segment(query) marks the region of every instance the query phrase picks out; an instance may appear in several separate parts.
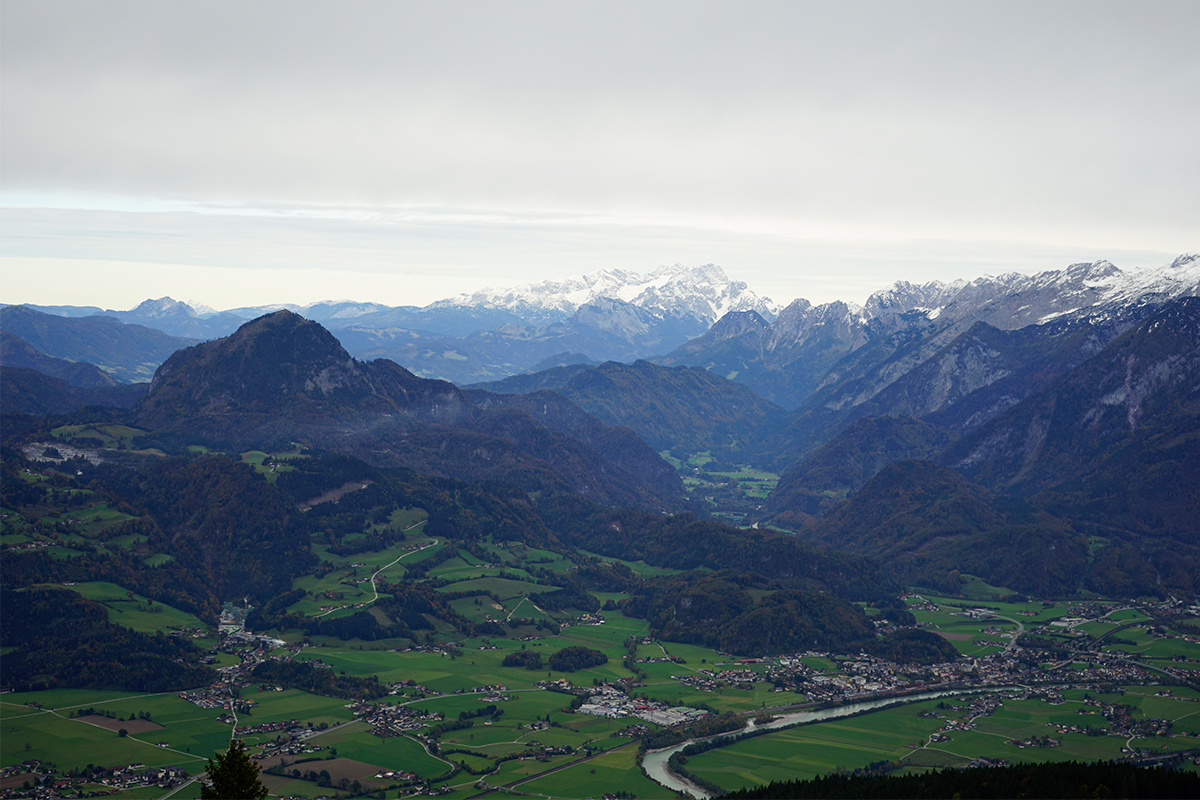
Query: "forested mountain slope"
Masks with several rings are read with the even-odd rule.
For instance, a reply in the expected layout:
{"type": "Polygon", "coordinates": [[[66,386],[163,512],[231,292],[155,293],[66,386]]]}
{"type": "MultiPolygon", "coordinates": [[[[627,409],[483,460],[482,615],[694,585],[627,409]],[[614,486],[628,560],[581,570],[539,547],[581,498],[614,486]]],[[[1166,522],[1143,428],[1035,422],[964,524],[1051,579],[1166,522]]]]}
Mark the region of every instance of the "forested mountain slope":
{"type": "Polygon", "coordinates": [[[768,498],[767,511],[777,515],[773,522],[790,527],[803,527],[809,517],[816,517],[839,505],[845,498],[857,491],[889,464],[900,461],[929,459],[937,455],[956,438],[953,433],[908,416],[862,418],[848,425],[843,431],[781,476],[778,485],[768,498]]]}
{"type": "Polygon", "coordinates": [[[92,364],[51,357],[35,349],[18,336],[7,331],[0,331],[0,366],[7,368],[20,367],[32,369],[52,377],[61,379],[74,386],[85,388],[118,386],[121,382],[92,364]]]}
{"type": "Polygon", "coordinates": [[[582,411],[559,404],[538,419],[519,409],[483,409],[452,383],[419,378],[391,361],[360,362],[352,358],[326,329],[285,310],[246,323],[232,336],[179,351],[163,364],[134,415],[139,424],[182,440],[189,437],[223,446],[278,448],[300,440],[362,457],[379,465],[408,467],[469,480],[492,479],[514,480],[530,488],[543,489],[557,484],[616,505],[637,505],[658,510],[683,506],[682,484],[674,471],[644,444],[617,433],[601,432],[599,422],[587,426],[586,438],[604,450],[603,456],[592,444],[567,432],[582,411]],[[624,446],[613,446],[613,436],[624,446]]]}
{"type": "Polygon", "coordinates": [[[127,325],[113,318],[104,316],[66,317],[42,313],[23,306],[7,306],[0,309],[0,329],[13,333],[37,350],[49,356],[94,364],[122,381],[132,382],[148,380],[157,368],[170,354],[194,341],[172,336],[157,330],[137,325],[127,325]]]}
{"type": "Polygon", "coordinates": [[[1042,596],[1072,595],[1078,589],[1087,565],[1088,540],[1064,521],[1020,502],[1007,501],[969,483],[955,472],[928,461],[900,461],[886,467],[851,498],[812,525],[803,535],[809,541],[866,555],[888,562],[902,580],[957,591],[948,573],[958,571],[983,576],[991,583],[1042,596]]]}
{"type": "Polygon", "coordinates": [[[531,392],[538,389],[551,390],[564,396],[606,424],[628,426],[657,451],[671,450],[684,454],[708,451],[732,461],[742,461],[754,452],[766,429],[781,420],[784,412],[746,388],[697,367],[665,368],[641,359],[632,364],[607,362],[595,367],[583,364],[552,368],[538,373],[514,376],[494,383],[478,384],[478,388],[506,394],[531,392]]]}

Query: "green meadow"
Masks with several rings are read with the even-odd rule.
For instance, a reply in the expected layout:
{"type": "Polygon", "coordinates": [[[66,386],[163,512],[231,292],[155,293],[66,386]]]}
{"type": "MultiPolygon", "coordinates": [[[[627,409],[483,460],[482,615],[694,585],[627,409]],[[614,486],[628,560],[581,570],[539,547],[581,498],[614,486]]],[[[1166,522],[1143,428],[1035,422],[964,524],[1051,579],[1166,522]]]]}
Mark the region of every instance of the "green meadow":
{"type": "MultiPolygon", "coordinates": [[[[927,700],[852,717],[804,725],[745,740],[690,757],[686,769],[729,790],[784,780],[814,777],[837,770],[850,770],[887,761],[902,772],[964,765],[977,758],[1032,762],[1120,759],[1126,746],[1156,754],[1200,749],[1200,739],[1192,735],[1157,737],[1091,736],[1084,733],[1059,733],[1057,725],[1108,728],[1104,718],[1083,702],[1086,690],[1065,691],[1064,702],[1056,705],[1041,699],[1008,699],[992,714],[971,718],[962,710],[939,709],[940,700],[927,700]],[[1048,736],[1058,741],[1055,747],[1021,747],[1008,741],[1048,736]],[[948,719],[970,720],[974,726],[971,730],[941,730],[948,719]],[[936,712],[937,718],[919,716],[920,712],[936,712]],[[945,740],[931,741],[933,734],[940,734],[945,740]]],[[[1200,696],[1193,690],[1172,688],[1171,697],[1156,697],[1152,687],[1132,687],[1120,695],[1095,695],[1097,699],[1134,705],[1136,719],[1167,719],[1176,721],[1179,731],[1200,730],[1200,722],[1187,724],[1200,713],[1200,696]]],[[[944,703],[966,709],[966,700],[948,697],[944,703]]]]}
{"type": "Polygon", "coordinates": [[[939,728],[942,721],[917,717],[917,711],[934,705],[933,701],[875,712],[857,717],[801,726],[753,738],[691,757],[686,769],[727,789],[766,784],[775,781],[815,777],[839,769],[850,769],[876,762],[900,759],[922,744],[928,735],[939,728]]]}
{"type": "Polygon", "coordinates": [[[636,744],[628,744],[549,776],[532,780],[519,785],[518,792],[556,797],[576,798],[593,797],[600,793],[599,788],[605,793],[626,792],[639,798],[670,797],[671,793],[663,787],[645,777],[638,768],[636,761],[636,744]]]}
{"type": "Polygon", "coordinates": [[[294,470],[294,467],[286,463],[287,459],[302,457],[299,453],[267,453],[262,451],[254,450],[241,453],[241,460],[245,463],[251,465],[256,472],[263,475],[268,482],[273,483],[277,480],[279,473],[294,470]]]}
{"type": "MultiPolygon", "coordinates": [[[[347,700],[251,682],[237,691],[249,708],[238,711],[238,726],[294,721],[315,731],[306,742],[317,750],[302,771],[335,764],[339,775],[364,775],[374,769],[406,769],[444,789],[451,800],[477,794],[481,778],[490,786],[520,785],[496,794],[581,798],[622,791],[645,799],[672,796],[637,769],[637,743],[622,732],[637,719],[609,719],[569,711],[574,696],[537,685],[564,679],[579,687],[634,679],[623,663],[631,640],[650,636],[649,624],[608,607],[600,624],[584,623],[580,609],[538,609],[529,596],[554,590],[534,576],[576,568],[565,554],[515,543],[487,541],[474,549],[426,536],[422,509],[395,508],[372,512],[367,528],[342,540],[345,545],[385,530],[398,533],[385,549],[341,556],[331,552],[320,535],[312,541],[323,568],[293,582],[307,593],[287,610],[310,616],[347,617],[375,597],[369,578],[377,574],[379,585],[402,579],[416,563],[450,555],[427,572],[433,586],[441,593],[486,592],[449,601],[454,611],[477,625],[493,620],[502,627],[456,629],[429,614],[430,629],[419,629],[416,640],[341,640],[326,636],[305,636],[300,627],[276,633],[288,642],[305,645],[292,656],[296,661],[319,660],[339,674],[404,685],[374,704],[401,704],[454,721],[465,713],[472,725],[440,732],[435,755],[413,734],[382,737],[354,715],[347,700]],[[550,655],[571,645],[589,648],[607,655],[607,663],[570,673],[549,669],[550,655]],[[542,668],[504,667],[503,658],[521,650],[541,653],[542,668]],[[541,748],[572,748],[576,753],[501,762],[496,759],[541,748]],[[575,761],[586,746],[602,753],[554,773],[547,771],[575,761]],[[502,713],[492,718],[472,715],[493,702],[502,713]],[[503,685],[499,700],[478,690],[503,685]],[[459,763],[485,776],[450,772],[459,763]]],[[[1037,700],[1008,701],[993,714],[974,720],[975,729],[945,732],[945,742],[930,739],[955,714],[928,701],[780,731],[693,756],[687,769],[728,789],[892,761],[902,772],[963,764],[977,757],[1029,760],[1116,758],[1127,738],[1055,733],[1057,725],[1106,725],[1102,718],[1086,713],[1081,692],[1067,692],[1060,706],[1037,700]],[[1007,740],[1051,734],[1062,741],[1056,748],[1017,748],[1007,740]],[[937,718],[917,716],[935,709],[937,718]]],[[[105,691],[58,690],[0,697],[0,753],[6,766],[34,757],[68,770],[88,763],[178,765],[195,773],[212,753],[225,748],[233,731],[218,709],[204,709],[173,694],[145,695],[105,691]],[[129,720],[147,714],[159,728],[124,737],[70,715],[89,706],[129,720]]],[[[697,645],[651,641],[634,646],[637,658],[669,656],[678,660],[637,664],[645,682],[630,691],[665,703],[741,713],[806,702],[803,694],[778,690],[765,679],[769,664],[747,663],[697,645]],[[675,677],[727,669],[751,670],[757,676],[739,685],[722,684],[709,691],[683,684],[675,677]]],[[[1072,604],[1026,601],[967,577],[968,598],[910,596],[909,606],[924,627],[945,637],[965,656],[980,657],[1004,648],[1017,633],[1069,616],[1072,604]],[[967,608],[987,608],[991,618],[965,617],[967,608]]],[[[76,592],[105,606],[111,621],[145,633],[206,625],[195,617],[108,582],[74,584],[76,592]]],[[[1172,688],[1172,696],[1156,697],[1153,690],[1130,686],[1123,699],[1145,717],[1176,720],[1176,733],[1200,727],[1200,695],[1172,688]]],[[[1102,646],[1165,666],[1178,657],[1200,658],[1197,645],[1153,635],[1139,625],[1115,632],[1102,646]]],[[[133,547],[134,539],[103,542],[106,528],[130,517],[98,502],[75,515],[81,520],[55,549],[65,558],[74,546],[133,547]]],[[[330,791],[289,774],[266,778],[273,793],[315,798],[330,791]]],[[[257,469],[276,474],[300,454],[251,451],[241,457],[257,469]]],[[[1131,741],[1132,747],[1160,753],[1200,747],[1195,736],[1131,741]]],[[[1116,606],[1107,619],[1082,628],[1095,637],[1143,617],[1116,606]]],[[[749,497],[774,476],[743,471],[705,475],[736,482],[749,497]]],[[[807,656],[804,663],[827,674],[838,674],[842,657],[807,656]]],[[[216,666],[230,666],[254,655],[228,646],[216,656],[216,666]]],[[[27,534],[21,520],[4,520],[5,543],[15,543],[27,534]]],[[[621,562],[643,577],[676,573],[640,562],[621,562]]],[[[245,735],[252,749],[277,740],[280,731],[245,735]]],[[[592,592],[600,603],[623,601],[621,592],[592,592]]],[[[215,635],[196,643],[207,650],[219,645],[215,635]]],[[[194,798],[199,790],[193,784],[174,797],[194,798]]],[[[701,467],[707,455],[692,458],[701,467]]]]}
{"type": "Polygon", "coordinates": [[[138,631],[150,633],[191,628],[205,630],[209,627],[198,618],[191,614],[124,589],[117,584],[96,581],[75,583],[69,587],[84,597],[101,603],[107,610],[110,621],[138,631]]]}
{"type": "MultiPolygon", "coordinates": [[[[231,729],[212,721],[212,716],[172,695],[124,699],[104,698],[105,693],[79,691],[72,696],[64,696],[65,705],[53,710],[33,710],[18,704],[19,695],[8,694],[0,704],[0,756],[6,766],[31,758],[52,762],[61,770],[78,769],[90,764],[119,765],[138,762],[151,766],[178,765],[190,770],[205,756],[227,745],[231,729]],[[75,707],[93,707],[114,711],[119,716],[147,711],[162,729],[121,737],[119,733],[69,716],[75,707]],[[160,741],[170,742],[170,749],[157,746],[160,741]]],[[[37,693],[43,703],[58,691],[37,693]]]]}
{"type": "Polygon", "coordinates": [[[580,549],[580,553],[598,558],[604,561],[618,563],[622,564],[628,567],[636,574],[640,577],[654,577],[662,575],[671,575],[678,574],[681,570],[669,568],[664,568],[652,566],[643,561],[631,561],[608,557],[592,552],[586,550],[580,549]]]}
{"type": "Polygon", "coordinates": [[[85,424],[61,426],[52,430],[51,435],[57,439],[68,442],[80,439],[89,440],[88,444],[94,444],[98,439],[100,447],[112,449],[124,446],[145,435],[146,431],[128,426],[116,424],[85,424]]]}

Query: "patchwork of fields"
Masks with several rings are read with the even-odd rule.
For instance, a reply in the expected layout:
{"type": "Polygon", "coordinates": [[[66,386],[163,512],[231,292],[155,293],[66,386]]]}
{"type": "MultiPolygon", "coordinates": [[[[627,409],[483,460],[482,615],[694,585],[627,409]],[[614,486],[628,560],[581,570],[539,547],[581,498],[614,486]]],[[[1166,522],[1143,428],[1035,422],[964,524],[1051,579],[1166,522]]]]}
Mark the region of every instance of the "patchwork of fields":
{"type": "MultiPolygon", "coordinates": [[[[949,664],[895,664],[862,654],[807,652],[767,658],[738,658],[703,646],[654,639],[649,622],[622,614],[622,580],[678,576],[678,570],[489,538],[467,544],[427,533],[429,515],[418,507],[373,508],[363,530],[336,539],[313,534],[319,568],[295,580],[276,629],[238,631],[247,609],[229,615],[221,633],[198,617],[110,581],[72,581],[65,587],[101,605],[112,623],[153,636],[176,636],[196,644],[222,676],[213,686],[186,694],[57,689],[0,695],[0,793],[28,797],[25,783],[68,780],[72,791],[119,791],[121,797],[198,797],[195,777],[236,732],[259,760],[272,793],[283,796],[403,796],[419,790],[465,799],[489,787],[550,797],[581,798],[616,793],[645,798],[674,796],[638,769],[640,740],[662,730],[639,711],[684,707],[714,715],[771,716],[799,706],[826,705],[935,689],[1039,683],[1038,691],[990,691],[999,704],[984,711],[967,696],[914,702],[857,716],[780,730],[689,756],[685,769],[701,780],[729,789],[844,770],[908,772],[979,762],[1162,757],[1181,752],[1187,770],[1200,752],[1200,696],[1196,691],[1200,638],[1182,610],[1163,604],[1029,601],[966,576],[962,598],[912,593],[905,599],[919,629],[942,636],[963,658],[949,664]],[[256,667],[278,662],[327,677],[328,697],[297,681],[255,678],[256,667]],[[551,656],[570,647],[595,652],[603,662],[570,672],[551,667],[551,656]],[[602,686],[629,699],[609,715],[574,710],[602,686]],[[571,594],[553,582],[590,568],[614,584],[571,594]],[[402,596],[428,610],[414,615],[395,599],[402,596]]],[[[87,551],[135,552],[150,565],[171,556],[150,551],[141,534],[112,535],[132,515],[72,488],[70,514],[34,519],[6,514],[2,537],[6,547],[39,547],[58,559],[87,551]]],[[[285,473],[298,454],[251,452],[242,458],[269,478],[285,473]]],[[[734,480],[750,502],[774,476],[707,471],[704,482],[734,480]]],[[[95,434],[131,445],[130,431],[97,428],[95,434]]],[[[759,603],[777,590],[752,586],[747,593],[759,603]]],[[[883,624],[882,608],[863,607],[869,618],[883,624]]],[[[31,471],[21,480],[45,481],[31,471]]]]}

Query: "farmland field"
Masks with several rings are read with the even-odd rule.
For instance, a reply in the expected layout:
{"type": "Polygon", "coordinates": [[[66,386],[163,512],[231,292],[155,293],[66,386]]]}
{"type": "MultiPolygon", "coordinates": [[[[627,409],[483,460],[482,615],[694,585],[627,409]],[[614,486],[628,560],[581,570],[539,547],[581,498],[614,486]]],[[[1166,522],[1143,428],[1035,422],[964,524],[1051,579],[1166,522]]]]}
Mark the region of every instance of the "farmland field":
{"type": "Polygon", "coordinates": [[[110,621],[138,631],[153,633],[158,630],[166,631],[187,628],[202,630],[208,627],[195,616],[129,591],[113,583],[96,581],[73,584],[70,588],[87,598],[99,602],[107,608],[110,621]]]}
{"type": "Polygon", "coordinates": [[[1106,725],[1083,700],[1093,695],[1084,690],[1065,691],[1060,699],[1005,697],[998,709],[975,717],[968,711],[965,699],[927,700],[854,717],[799,726],[739,742],[691,757],[687,765],[689,772],[729,789],[825,774],[837,770],[853,770],[886,761],[899,772],[964,765],[978,758],[1010,761],[1110,760],[1123,757],[1126,748],[1162,753],[1200,750],[1200,720],[1186,724],[1200,715],[1200,696],[1195,691],[1178,689],[1169,697],[1158,696],[1146,687],[1127,687],[1120,694],[1098,695],[1094,699],[1132,704],[1136,718],[1177,720],[1186,735],[1165,739],[1158,736],[1121,736],[1060,732],[1060,726],[1106,725]],[[1055,742],[1053,746],[1022,746],[1011,742],[1047,736],[1055,742]],[[946,730],[947,722],[955,719],[972,721],[969,728],[946,730]]]}
{"type": "MultiPolygon", "coordinates": [[[[486,539],[472,543],[428,535],[426,511],[399,505],[370,510],[360,528],[339,538],[311,535],[319,567],[297,579],[266,640],[236,631],[251,609],[244,609],[219,631],[203,620],[110,581],[79,581],[68,588],[103,605],[111,622],[151,635],[180,628],[198,629],[194,642],[207,663],[241,677],[184,695],[68,689],[0,697],[0,755],[4,767],[36,761],[62,772],[93,764],[183,768],[193,775],[237,733],[272,772],[265,779],[272,792],[310,798],[359,789],[394,799],[416,783],[461,799],[476,794],[480,780],[495,787],[526,781],[497,795],[532,794],[575,799],[620,791],[648,799],[673,795],[637,769],[639,737],[655,736],[668,709],[675,725],[710,714],[757,715],[800,704],[838,704],[852,693],[877,691],[883,680],[899,690],[941,678],[923,667],[884,666],[863,655],[809,651],[782,658],[744,659],[705,647],[655,638],[650,621],[622,614],[627,594],[620,583],[553,601],[559,582],[574,586],[576,570],[598,564],[623,578],[678,575],[674,569],[486,539]],[[262,663],[290,664],[330,678],[321,686],[255,678],[250,671],[262,663]],[[552,669],[551,657],[570,646],[599,654],[589,667],[552,669]],[[583,701],[616,695],[622,698],[610,711],[579,713],[583,701]],[[420,613],[397,607],[389,593],[412,598],[420,613]],[[105,716],[82,721],[74,715],[85,708],[105,716]],[[381,770],[409,776],[375,779],[381,770]]],[[[1200,697],[1176,685],[1169,692],[1129,682],[1118,692],[1092,694],[1109,704],[1103,709],[1085,701],[1086,689],[1003,699],[1003,705],[977,714],[956,700],[921,702],[785,730],[693,755],[686,766],[694,775],[728,788],[884,764],[901,772],[970,763],[973,759],[1040,760],[1119,758],[1140,750],[1159,754],[1200,750],[1200,697]],[[1118,705],[1136,710],[1118,737],[1110,710],[1118,705]]],[[[1081,676],[1088,660],[1113,654],[1166,670],[1189,670],[1200,661],[1200,648],[1186,632],[1164,634],[1154,613],[1114,603],[1043,602],[1021,598],[968,577],[963,598],[910,594],[906,601],[919,626],[942,637],[967,658],[950,668],[962,680],[974,680],[970,664],[988,665],[1024,634],[1061,648],[1058,675],[1081,676]]],[[[66,557],[93,547],[167,565],[134,535],[105,539],[107,528],[132,517],[88,495],[70,496],[71,502],[89,504],[68,533],[40,542],[51,555],[66,557]]],[[[33,542],[37,531],[24,519],[5,520],[5,545],[33,542]]],[[[289,455],[244,453],[253,466],[277,472],[289,455]]],[[[774,590],[752,584],[746,595],[761,604],[774,590]]],[[[123,790],[122,797],[156,796],[149,787],[123,790]]],[[[733,473],[708,478],[737,481],[766,478],[733,473]]],[[[185,800],[199,793],[194,782],[173,796],[185,800]]],[[[860,606],[874,621],[883,621],[881,608],[860,606]]]]}

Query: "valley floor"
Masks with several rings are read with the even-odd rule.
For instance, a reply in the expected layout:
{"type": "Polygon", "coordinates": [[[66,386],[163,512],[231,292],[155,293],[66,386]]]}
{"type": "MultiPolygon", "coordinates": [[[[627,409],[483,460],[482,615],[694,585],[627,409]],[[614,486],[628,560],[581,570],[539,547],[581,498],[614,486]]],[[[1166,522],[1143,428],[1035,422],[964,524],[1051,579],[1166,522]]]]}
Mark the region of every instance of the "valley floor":
{"type": "MultiPolygon", "coordinates": [[[[76,690],[8,694],[0,698],[3,797],[71,797],[116,791],[123,797],[197,797],[205,760],[235,735],[249,743],[274,796],[401,796],[419,790],[459,798],[516,791],[550,797],[628,796],[669,798],[673,793],[637,770],[639,738],[727,712],[750,717],[943,690],[965,693],[777,731],[691,756],[685,771],[705,784],[730,789],[842,770],[907,771],[972,764],[1073,759],[1181,760],[1189,769],[1200,752],[1200,694],[1196,690],[1200,640],[1187,630],[1183,609],[1166,604],[1001,602],[911,594],[906,600],[921,626],[949,639],[966,659],[925,668],[819,652],[741,660],[704,648],[649,639],[646,623],[614,612],[564,617],[558,635],[536,629],[539,610],[528,601],[529,584],[499,575],[499,564],[476,563],[462,553],[437,566],[449,589],[488,585],[502,602],[457,600],[464,612],[515,621],[511,637],[433,643],[344,641],[286,631],[206,635],[223,675],[209,690],[155,695],[76,690]],[[349,676],[378,678],[389,690],[381,700],[355,702],[257,682],[248,675],[257,662],[280,658],[321,663],[349,676]],[[501,666],[504,657],[524,649],[550,653],[574,644],[608,654],[608,664],[572,673],[501,666]]],[[[345,572],[367,577],[345,608],[371,601],[371,578],[382,566],[401,567],[392,553],[345,558],[345,572]]],[[[406,542],[415,558],[432,542],[406,542]]],[[[103,586],[79,585],[77,591],[102,596],[103,586]]]]}

